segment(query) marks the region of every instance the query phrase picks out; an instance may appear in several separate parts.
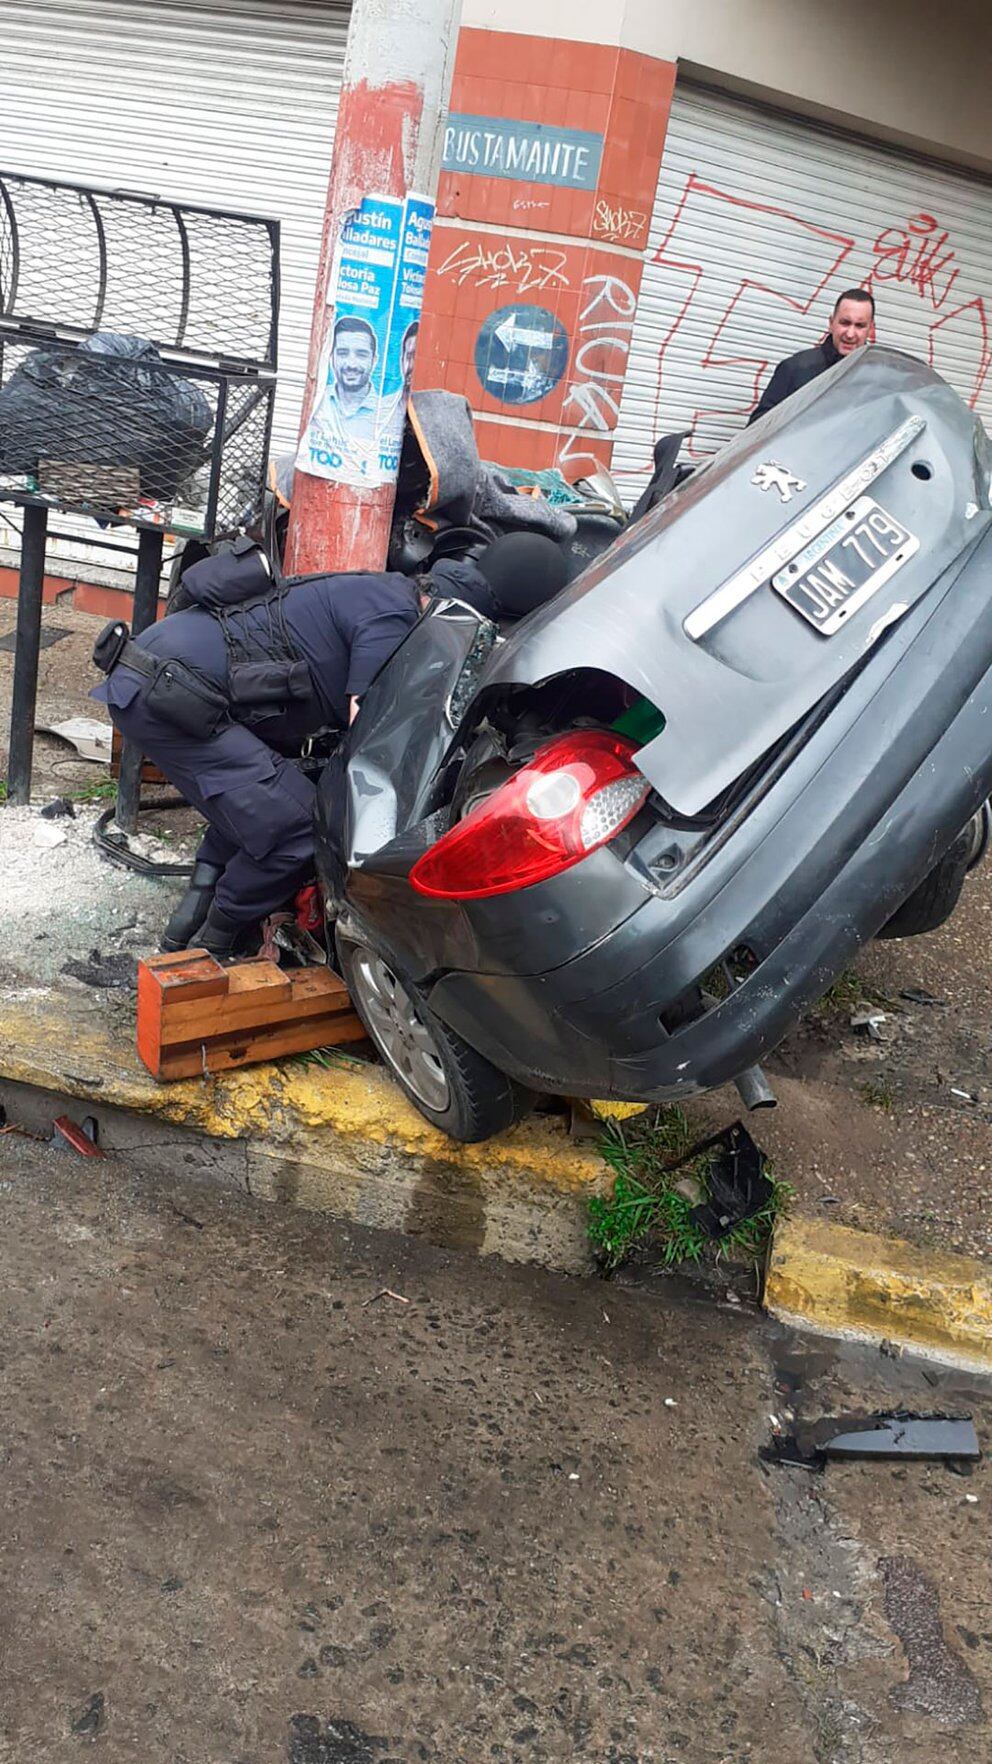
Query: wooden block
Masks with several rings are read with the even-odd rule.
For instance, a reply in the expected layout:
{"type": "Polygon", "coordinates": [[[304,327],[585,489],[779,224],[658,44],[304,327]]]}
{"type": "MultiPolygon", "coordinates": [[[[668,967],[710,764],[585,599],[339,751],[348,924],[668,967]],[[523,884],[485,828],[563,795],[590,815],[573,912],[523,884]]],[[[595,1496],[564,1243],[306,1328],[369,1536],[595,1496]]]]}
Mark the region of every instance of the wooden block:
{"type": "Polygon", "coordinates": [[[158,954],[142,962],[140,967],[165,997],[181,996],[186,1001],[202,997],[226,995],[232,969],[227,969],[213,956],[203,949],[185,950],[158,954]]]}
{"type": "Polygon", "coordinates": [[[239,1069],[250,1064],[273,1060],[321,1047],[346,1044],[366,1039],[366,1032],[358,1017],[349,1011],[332,1017],[311,1019],[295,1025],[287,1025],[249,1035],[243,1032],[209,1042],[164,1050],[156,1077],[162,1082],[239,1069]]]}
{"type": "Polygon", "coordinates": [[[303,969],[290,982],[287,974],[270,963],[262,962],[276,978],[272,986],[261,980],[252,986],[241,985],[224,996],[185,1003],[180,993],[173,996],[162,1013],[161,1040],[163,1046],[180,1044],[194,1039],[202,1040],[240,1030],[260,1029],[300,1019],[349,1009],[350,1001],[342,982],[323,968],[303,969]]]}
{"type": "Polygon", "coordinates": [[[142,1059],[153,1075],[163,1080],[200,1074],[364,1037],[365,1030],[351,1009],[347,990],[339,977],[323,967],[286,972],[262,957],[224,967],[203,950],[188,950],[139,962],[137,1048],[142,1059]]]}
{"type": "MultiPolygon", "coordinates": [[[[170,781],[153,762],[143,759],[140,775],[140,782],[150,784],[169,785],[170,781]]],[[[123,741],[120,731],[114,728],[112,738],[112,749],[110,767],[110,775],[115,779],[119,778],[123,741]]]]}
{"type": "Polygon", "coordinates": [[[193,1001],[226,995],[228,983],[226,972],[220,963],[204,950],[192,952],[183,951],[158,955],[138,962],[137,985],[137,1044],[140,1057],[153,1073],[157,1070],[161,1052],[161,1030],[165,1000],[175,995],[193,1001]]]}

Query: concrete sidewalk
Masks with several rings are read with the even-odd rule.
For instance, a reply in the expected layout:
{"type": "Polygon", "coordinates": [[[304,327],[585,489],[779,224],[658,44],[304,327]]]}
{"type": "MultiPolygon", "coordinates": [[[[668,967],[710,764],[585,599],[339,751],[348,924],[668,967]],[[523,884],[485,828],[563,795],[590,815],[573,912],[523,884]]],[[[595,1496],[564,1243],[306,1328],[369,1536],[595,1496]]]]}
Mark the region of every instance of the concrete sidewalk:
{"type": "Polygon", "coordinates": [[[578,1273],[591,1266],[585,1228],[587,1199],[608,1187],[608,1171],[593,1147],[569,1138],[564,1117],[533,1117],[497,1141],[462,1147],[428,1125],[378,1067],[343,1058],[328,1069],[297,1059],[161,1086],[145,1071],[134,1049],[126,1011],[50,988],[0,990],[0,1097],[11,1119],[40,1131],[48,1127],[58,1109],[52,1098],[75,1098],[74,1118],[95,1117],[102,1145],[152,1174],[204,1162],[204,1139],[214,1173],[254,1196],[427,1237],[435,1243],[578,1273]]]}
{"type": "MultiPolygon", "coordinates": [[[[375,1066],[345,1059],[326,1069],[300,1059],[160,1086],[147,1073],[134,1052],[126,1013],[49,988],[0,993],[0,1102],[16,1124],[46,1134],[57,1112],[95,1119],[101,1146],[127,1159],[133,1173],[169,1183],[198,1172],[259,1198],[426,1238],[433,1243],[578,1274],[592,1270],[586,1225],[588,1198],[609,1188],[608,1171],[594,1147],[569,1138],[563,1117],[534,1116],[513,1131],[481,1146],[459,1146],[427,1125],[375,1066]]],[[[765,1299],[773,1315],[829,1334],[894,1342],[966,1367],[992,1367],[992,1267],[970,1258],[846,1227],[834,1218],[819,1218],[807,1207],[778,1226],[769,1259],[765,1299]]]]}

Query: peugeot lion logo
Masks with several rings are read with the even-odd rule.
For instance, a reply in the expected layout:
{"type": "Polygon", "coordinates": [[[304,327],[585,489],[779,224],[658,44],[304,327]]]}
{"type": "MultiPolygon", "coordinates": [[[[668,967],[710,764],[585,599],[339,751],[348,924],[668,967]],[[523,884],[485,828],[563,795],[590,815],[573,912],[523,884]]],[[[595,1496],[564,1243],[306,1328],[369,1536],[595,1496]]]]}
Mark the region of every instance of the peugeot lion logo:
{"type": "Polygon", "coordinates": [[[807,488],[805,482],[781,466],[773,462],[765,462],[758,466],[751,481],[753,485],[764,491],[774,489],[778,491],[782,503],[790,502],[794,494],[807,488]]]}

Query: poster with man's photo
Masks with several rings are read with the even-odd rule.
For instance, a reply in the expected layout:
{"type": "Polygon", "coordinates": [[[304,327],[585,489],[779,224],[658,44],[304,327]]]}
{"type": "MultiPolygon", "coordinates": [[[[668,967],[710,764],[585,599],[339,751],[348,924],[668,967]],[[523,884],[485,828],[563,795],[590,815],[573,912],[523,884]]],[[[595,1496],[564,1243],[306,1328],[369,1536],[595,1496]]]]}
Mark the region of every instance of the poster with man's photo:
{"type": "Polygon", "coordinates": [[[314,407],[299,447],[297,468],[318,477],[367,488],[392,481],[398,466],[406,405],[412,376],[434,207],[427,198],[411,194],[404,200],[370,195],[349,215],[342,229],[332,273],[333,317],[319,371],[314,407]]]}

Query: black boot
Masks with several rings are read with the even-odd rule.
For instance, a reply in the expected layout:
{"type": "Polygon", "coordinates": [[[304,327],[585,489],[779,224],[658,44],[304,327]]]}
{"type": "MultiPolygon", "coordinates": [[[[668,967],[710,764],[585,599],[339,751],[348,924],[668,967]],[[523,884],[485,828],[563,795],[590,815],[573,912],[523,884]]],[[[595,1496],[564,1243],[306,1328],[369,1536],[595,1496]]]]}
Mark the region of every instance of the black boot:
{"type": "Polygon", "coordinates": [[[222,872],[222,866],[196,861],[190,881],[185,893],[167,922],[160,941],[160,949],[164,952],[176,952],[196,941],[196,936],[207,917],[213,898],[214,890],[222,872]]]}
{"type": "Polygon", "coordinates": [[[197,935],[196,946],[221,959],[243,953],[255,928],[253,925],[234,920],[213,902],[197,935]]]}

